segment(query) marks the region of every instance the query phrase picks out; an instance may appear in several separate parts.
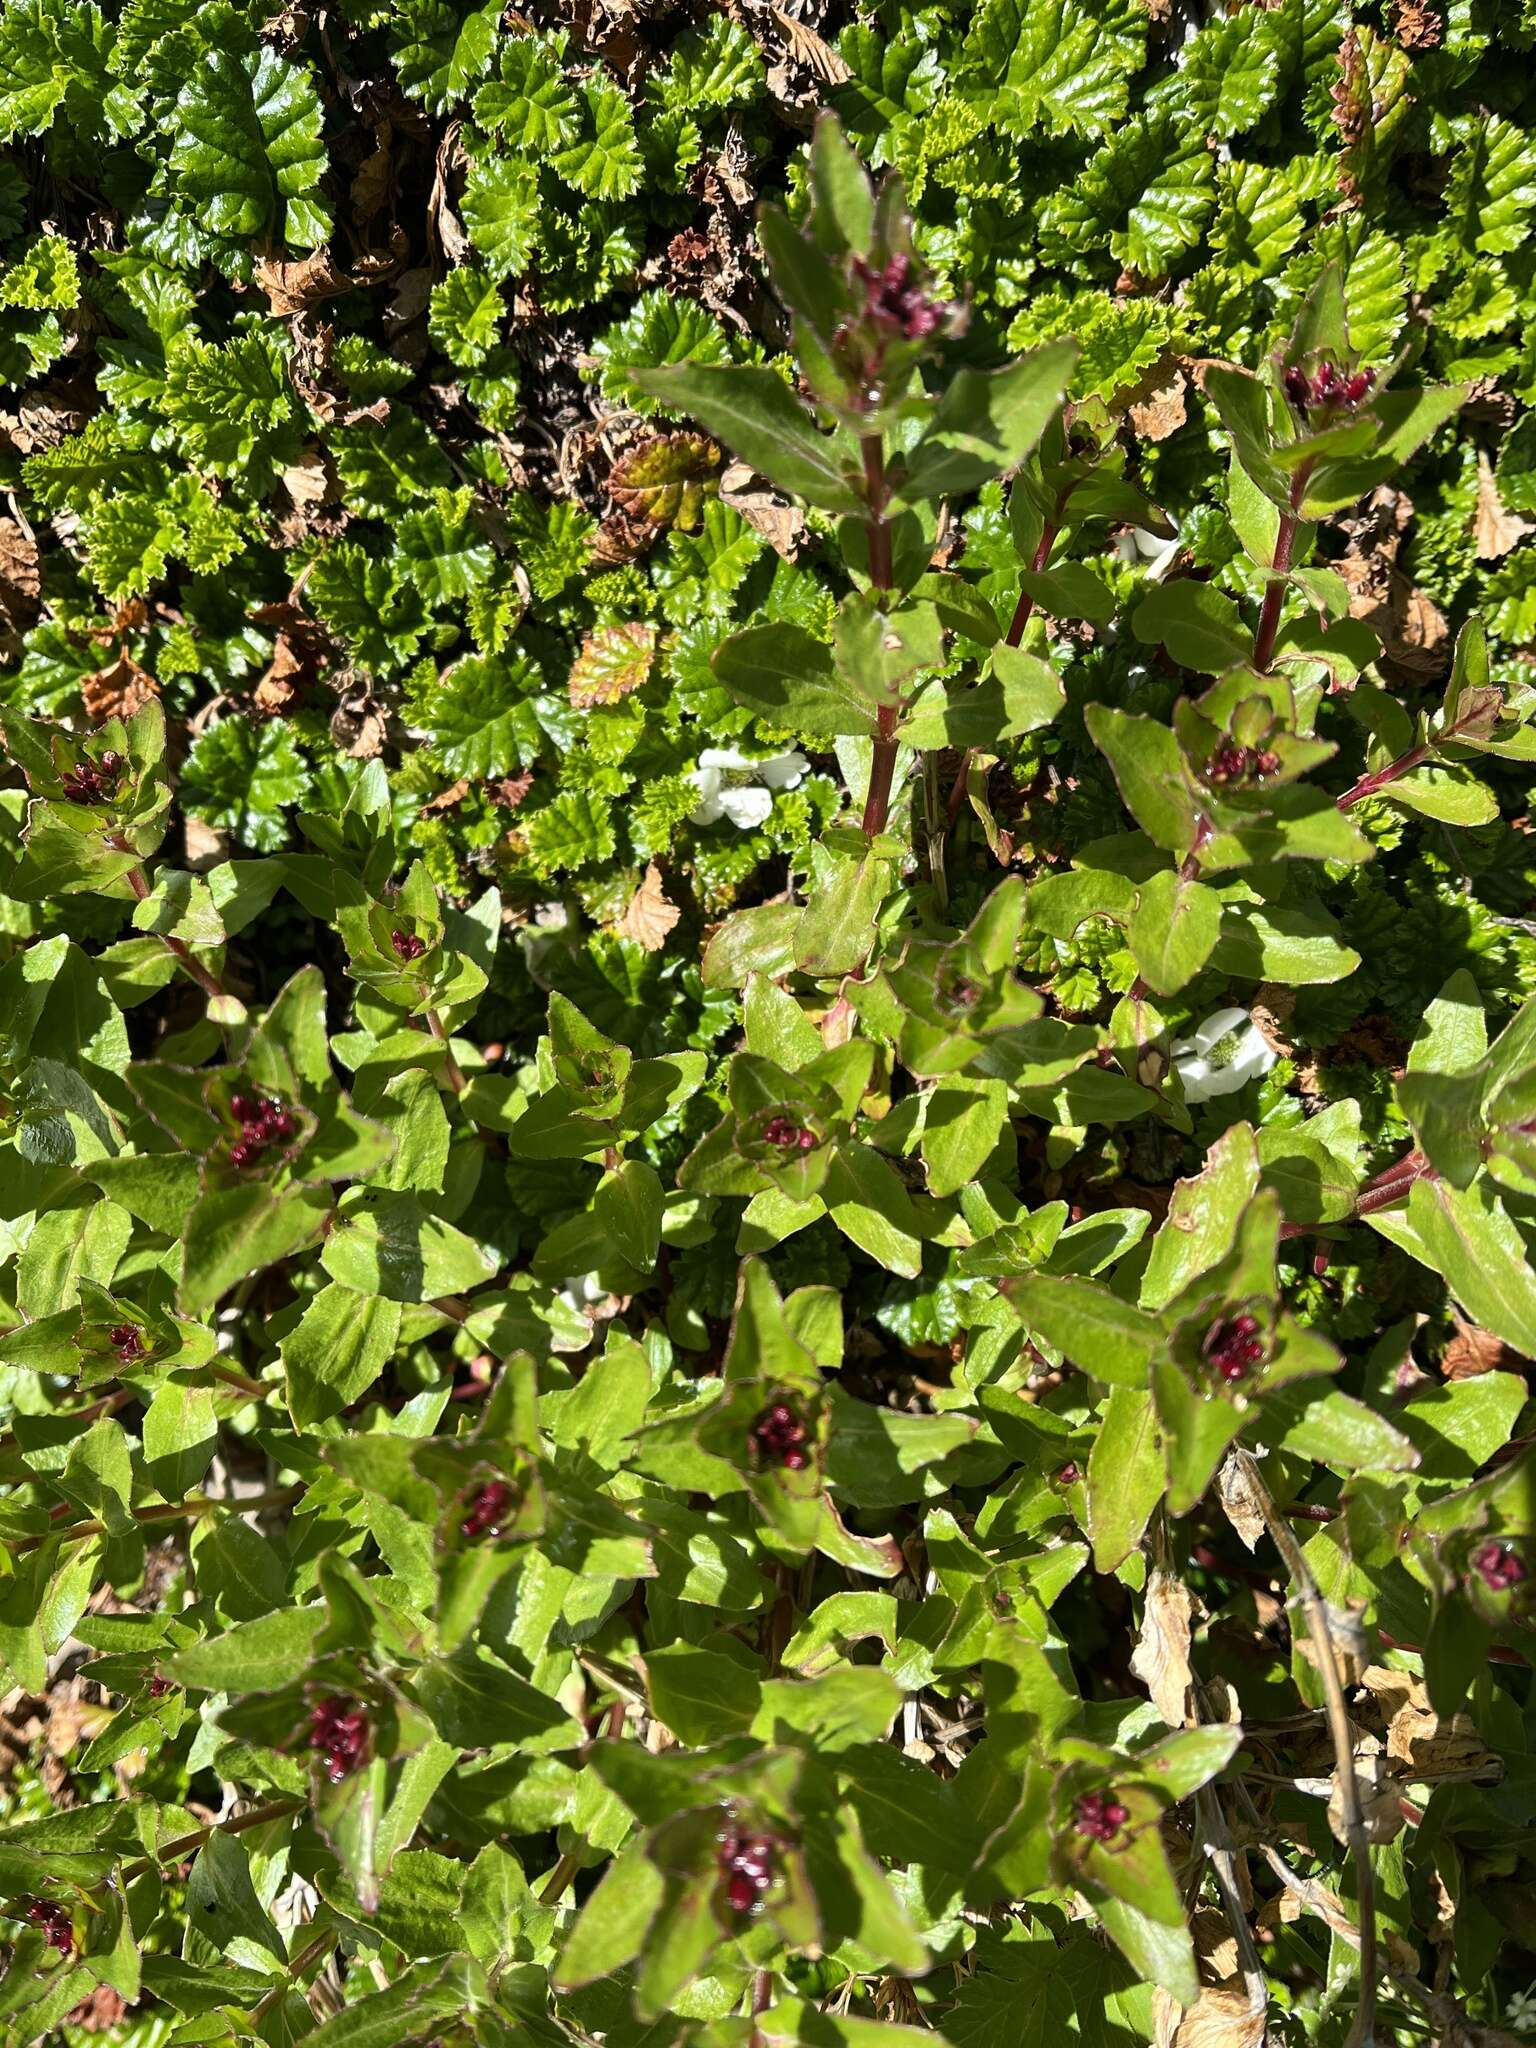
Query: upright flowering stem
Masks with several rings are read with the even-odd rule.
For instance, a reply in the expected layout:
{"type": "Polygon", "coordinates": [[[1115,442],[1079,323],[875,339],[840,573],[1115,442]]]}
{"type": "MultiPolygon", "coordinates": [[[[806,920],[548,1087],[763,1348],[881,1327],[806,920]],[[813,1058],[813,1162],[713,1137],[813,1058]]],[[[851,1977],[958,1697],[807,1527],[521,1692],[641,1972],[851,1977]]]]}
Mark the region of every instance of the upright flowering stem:
{"type": "MultiPolygon", "coordinates": [[[[862,444],[866,490],[869,573],[872,586],[889,593],[893,586],[890,524],[885,515],[888,498],[882,438],[877,434],[864,437],[862,444]]],[[[878,712],[878,732],[874,742],[867,797],[861,826],[866,836],[872,839],[885,829],[897,751],[896,725],[898,714],[895,707],[882,705],[878,712]]]]}
{"type": "Polygon", "coordinates": [[[1266,588],[1255,638],[1253,665],[1260,674],[1268,672],[1272,659],[1285,592],[1285,577],[1290,568],[1296,533],[1300,522],[1299,511],[1312,465],[1306,462],[1297,470],[1291,486],[1289,508],[1280,515],[1272,567],[1274,574],[1266,588]]]}

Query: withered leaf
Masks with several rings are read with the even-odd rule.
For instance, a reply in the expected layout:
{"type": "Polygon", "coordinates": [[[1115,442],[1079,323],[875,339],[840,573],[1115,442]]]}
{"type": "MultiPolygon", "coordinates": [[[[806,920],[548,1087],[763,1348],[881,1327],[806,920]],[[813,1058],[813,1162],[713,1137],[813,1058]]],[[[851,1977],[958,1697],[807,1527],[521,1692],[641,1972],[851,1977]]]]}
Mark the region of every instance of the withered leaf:
{"type": "Polygon", "coordinates": [[[653,862],[648,865],[641,883],[615,927],[620,935],[635,941],[644,951],[653,952],[661,949],[667,937],[680,920],[681,910],[666,898],[658,866],[653,862]]]}
{"type": "Polygon", "coordinates": [[[126,718],[160,693],[156,681],[124,651],[112,664],[82,678],[80,688],[83,705],[89,717],[98,722],[114,717],[126,718]]]}

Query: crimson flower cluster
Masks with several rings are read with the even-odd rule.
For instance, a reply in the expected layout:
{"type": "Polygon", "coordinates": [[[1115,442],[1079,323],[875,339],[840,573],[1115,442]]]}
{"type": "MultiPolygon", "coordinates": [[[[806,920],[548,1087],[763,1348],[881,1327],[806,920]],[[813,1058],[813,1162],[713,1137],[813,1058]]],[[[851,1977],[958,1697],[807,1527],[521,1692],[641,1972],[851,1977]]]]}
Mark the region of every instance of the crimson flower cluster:
{"type": "Polygon", "coordinates": [[[1090,1792],[1079,1797],[1075,1804],[1073,1825],[1075,1833],[1106,1844],[1113,1840],[1129,1819],[1129,1809],[1111,1794],[1102,1792],[1090,1792]]]}
{"type": "Polygon", "coordinates": [[[1075,1461],[1068,1461],[1055,1473],[1055,1480],[1058,1485],[1069,1486],[1077,1483],[1080,1477],[1080,1471],[1075,1461]]]}
{"type": "Polygon", "coordinates": [[[391,946],[397,958],[404,963],[414,962],[423,956],[427,949],[425,941],[417,935],[403,930],[392,930],[391,935],[391,946]]]}
{"type": "Polygon", "coordinates": [[[717,1860],[727,1904],[737,1915],[752,1912],[773,1881],[778,1845],[772,1836],[733,1828],[719,1836],[717,1860]]]}
{"type": "Polygon", "coordinates": [[[866,290],[865,316],[879,331],[909,340],[923,339],[936,330],[948,308],[931,298],[914,277],[912,258],[907,252],[898,252],[879,270],[857,256],[853,262],[854,274],[866,290]]]}
{"type": "Polygon", "coordinates": [[[141,1333],[135,1325],[125,1323],[110,1327],[107,1332],[107,1342],[120,1362],[125,1365],[131,1364],[144,1357],[145,1349],[141,1333]]]}
{"type": "Polygon", "coordinates": [[[761,1411],[751,1426],[750,1438],[757,1455],[763,1462],[791,1471],[803,1470],[810,1461],[805,1447],[809,1436],[808,1428],[786,1401],[770,1403],[761,1411]]]}
{"type": "Polygon", "coordinates": [[[43,1930],[49,1947],[65,1954],[72,1952],[74,1945],[73,1924],[67,1911],[57,1903],[34,1898],[26,1908],[26,1920],[43,1930]]]}
{"type": "Polygon", "coordinates": [[[516,1498],[513,1488],[503,1480],[492,1480],[480,1486],[471,1499],[461,1524],[462,1534],[473,1541],[486,1536],[499,1536],[509,1514],[514,1507],[516,1498]]]}
{"type": "Polygon", "coordinates": [[[1260,1322],[1253,1316],[1246,1313],[1235,1317],[1220,1319],[1208,1330],[1202,1346],[1202,1354],[1222,1380],[1230,1384],[1236,1384],[1247,1378],[1266,1356],[1266,1346],[1260,1334],[1260,1322]]]}
{"type": "Polygon", "coordinates": [[[123,765],[122,757],[115,750],[105,750],[96,762],[85,761],[61,776],[61,788],[66,798],[75,803],[91,805],[105,802],[114,794],[123,765]]]}
{"type": "Polygon", "coordinates": [[[255,1163],[275,1144],[284,1143],[293,1137],[297,1129],[296,1118],[279,1101],[268,1097],[251,1097],[237,1093],[231,1098],[230,1107],[243,1132],[243,1136],[230,1147],[230,1163],[240,1170],[255,1163]]]}
{"type": "Polygon", "coordinates": [[[176,1690],[174,1683],[161,1674],[155,1673],[150,1676],[147,1689],[151,1698],[161,1698],[176,1690]]]}
{"type": "Polygon", "coordinates": [[[1374,386],[1375,373],[1368,368],[1348,375],[1329,360],[1324,360],[1310,378],[1299,366],[1292,365],[1284,371],[1283,383],[1287,398],[1303,414],[1316,410],[1352,410],[1364,401],[1374,386]]]}
{"type": "Polygon", "coordinates": [[[762,1127],[762,1140],[779,1150],[807,1152],[813,1149],[817,1141],[814,1132],[783,1114],[775,1114],[762,1127]]]}
{"type": "Polygon", "coordinates": [[[1471,1562],[1490,1591],[1497,1593],[1509,1591],[1524,1582],[1529,1573],[1526,1562],[1512,1547],[1491,1539],[1473,1554],[1471,1562]]]}
{"type": "Polygon", "coordinates": [[[1230,741],[1222,741],[1213,751],[1206,764],[1203,779],[1212,786],[1223,786],[1263,780],[1277,773],[1281,765],[1280,758],[1273,750],[1244,747],[1230,741]]]}
{"type": "Polygon", "coordinates": [[[366,1749],[369,1725],[366,1710],[357,1700],[345,1695],[334,1695],[317,1702],[312,1711],[307,1747],[320,1753],[324,1770],[330,1783],[339,1783],[356,1769],[366,1749]]]}

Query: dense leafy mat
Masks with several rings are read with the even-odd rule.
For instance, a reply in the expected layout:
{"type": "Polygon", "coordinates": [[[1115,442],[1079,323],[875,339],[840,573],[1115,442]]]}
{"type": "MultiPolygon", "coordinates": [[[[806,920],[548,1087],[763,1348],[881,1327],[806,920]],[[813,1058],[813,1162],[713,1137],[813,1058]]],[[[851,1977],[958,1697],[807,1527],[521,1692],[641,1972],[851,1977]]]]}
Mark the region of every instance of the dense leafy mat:
{"type": "Polygon", "coordinates": [[[0,37],[0,1444],[3,2018],[17,2042],[615,2043],[1012,2043],[1500,2042],[1530,2030],[1536,1296],[1536,870],[1530,830],[1536,555],[1530,4],[1242,5],[1203,20],[1172,0],[988,0],[979,8],[347,6],[267,15],[218,0],[4,0],[0,37]]]}

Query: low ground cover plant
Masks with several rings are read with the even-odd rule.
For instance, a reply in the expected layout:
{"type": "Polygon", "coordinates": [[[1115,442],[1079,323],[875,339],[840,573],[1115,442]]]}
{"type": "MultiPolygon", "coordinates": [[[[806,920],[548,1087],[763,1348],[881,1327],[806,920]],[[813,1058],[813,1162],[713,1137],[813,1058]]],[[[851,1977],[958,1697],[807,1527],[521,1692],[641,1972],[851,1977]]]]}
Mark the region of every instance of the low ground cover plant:
{"type": "Polygon", "coordinates": [[[1525,217],[1536,204],[1514,10],[1248,8],[1187,25],[1167,6],[557,20],[433,6],[257,21],[233,8],[10,4],[0,16],[6,485],[0,808],[0,1645],[5,2022],[18,2041],[819,2044],[1507,2042],[1529,2028],[1536,1166],[1529,807],[1536,699],[1523,655],[1525,217]]]}

